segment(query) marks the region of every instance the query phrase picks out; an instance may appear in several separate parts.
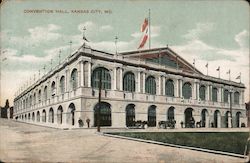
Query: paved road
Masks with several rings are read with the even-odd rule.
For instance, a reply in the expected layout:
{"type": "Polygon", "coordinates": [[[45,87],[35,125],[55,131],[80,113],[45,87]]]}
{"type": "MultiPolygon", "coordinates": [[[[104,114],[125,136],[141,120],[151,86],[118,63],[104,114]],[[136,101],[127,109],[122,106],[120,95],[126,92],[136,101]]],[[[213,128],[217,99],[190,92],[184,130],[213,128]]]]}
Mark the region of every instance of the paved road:
{"type": "Polygon", "coordinates": [[[195,151],[189,150],[144,143],[121,139],[106,137],[95,133],[95,130],[82,129],[72,130],[61,130],[43,127],[7,120],[0,119],[0,160],[6,162],[139,162],[151,162],[149,163],[158,162],[162,163],[167,162],[193,162],[191,163],[200,162],[244,162],[244,159],[241,159],[233,157],[218,155],[195,151]]]}

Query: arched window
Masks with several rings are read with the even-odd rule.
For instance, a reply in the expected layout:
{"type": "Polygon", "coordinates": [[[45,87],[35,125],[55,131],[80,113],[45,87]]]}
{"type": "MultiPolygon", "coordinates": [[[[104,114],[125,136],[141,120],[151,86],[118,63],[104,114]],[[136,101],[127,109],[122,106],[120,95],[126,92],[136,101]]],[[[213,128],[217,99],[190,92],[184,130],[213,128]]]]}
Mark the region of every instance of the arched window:
{"type": "Polygon", "coordinates": [[[206,87],[203,85],[201,85],[199,89],[199,96],[200,100],[204,101],[205,99],[205,91],[206,87]]]}
{"type": "Polygon", "coordinates": [[[36,93],[34,93],[34,97],[33,99],[34,101],[33,103],[35,106],[36,102],[36,93]]]}
{"type": "Polygon", "coordinates": [[[182,90],[182,94],[185,99],[190,99],[192,96],[192,88],[190,83],[187,82],[183,84],[182,90]]]}
{"type": "Polygon", "coordinates": [[[62,124],[62,117],[63,109],[61,105],[60,105],[57,111],[57,122],[58,124],[62,124]]]}
{"type": "Polygon", "coordinates": [[[212,100],[213,102],[217,102],[217,93],[218,91],[216,87],[213,87],[212,92],[212,100]]]}
{"type": "Polygon", "coordinates": [[[92,87],[95,88],[99,88],[100,77],[101,75],[102,80],[101,87],[102,85],[102,89],[111,89],[111,77],[108,69],[101,67],[99,67],[95,69],[92,74],[92,87]]]}
{"type": "Polygon", "coordinates": [[[239,104],[239,96],[240,96],[239,92],[235,92],[234,95],[234,104],[239,104]]]}
{"type": "Polygon", "coordinates": [[[237,112],[236,115],[236,127],[240,127],[240,125],[241,121],[240,123],[241,112],[237,112]]]}
{"type": "Polygon", "coordinates": [[[41,112],[37,111],[37,122],[40,122],[40,113],[41,112]]]}
{"type": "Polygon", "coordinates": [[[42,112],[42,122],[46,122],[46,113],[45,108],[42,112]]]}
{"type": "Polygon", "coordinates": [[[47,100],[47,86],[45,86],[44,91],[44,100],[47,100]]]}
{"type": "Polygon", "coordinates": [[[168,119],[166,120],[171,121],[173,121],[175,119],[174,114],[174,110],[175,108],[174,107],[170,107],[168,110],[167,115],[168,119]]]}
{"type": "Polygon", "coordinates": [[[165,85],[165,89],[166,95],[170,97],[174,97],[174,84],[173,80],[170,79],[166,81],[165,85]]]}
{"type": "Polygon", "coordinates": [[[131,72],[127,72],[124,76],[123,81],[123,90],[126,91],[135,92],[135,78],[134,73],[131,72]]]}
{"type": "Polygon", "coordinates": [[[226,88],[224,91],[224,102],[228,103],[228,96],[229,92],[226,88]]]}
{"type": "Polygon", "coordinates": [[[51,85],[51,96],[55,96],[56,90],[55,81],[53,81],[51,85]]]}
{"type": "Polygon", "coordinates": [[[31,108],[32,104],[32,95],[30,95],[29,105],[31,108]]]}
{"type": "Polygon", "coordinates": [[[149,76],[149,78],[148,76],[145,82],[145,92],[151,94],[156,94],[156,85],[155,78],[153,76],[149,76]]]}
{"type": "Polygon", "coordinates": [[[74,103],[71,103],[68,108],[67,115],[66,114],[67,118],[67,123],[73,126],[75,125],[75,111],[76,109],[74,103]]]}
{"type": "Polygon", "coordinates": [[[73,69],[73,70],[71,74],[71,80],[70,78],[71,86],[72,90],[76,90],[77,86],[77,79],[78,81],[77,76],[77,69],[73,69]]]}
{"type": "Polygon", "coordinates": [[[151,105],[148,109],[148,127],[155,127],[156,125],[156,106],[155,105],[151,105]]]}
{"type": "Polygon", "coordinates": [[[94,126],[97,126],[98,116],[98,111],[100,111],[100,117],[99,115],[100,121],[100,126],[111,126],[112,121],[111,120],[111,108],[110,104],[105,102],[101,102],[100,108],[98,103],[97,105],[96,103],[94,110],[94,126]]]}
{"type": "Polygon", "coordinates": [[[53,108],[50,108],[49,113],[49,121],[50,123],[54,123],[54,113],[53,108]]]}
{"type": "Polygon", "coordinates": [[[38,101],[40,104],[41,100],[41,90],[39,90],[38,95],[38,101]]]}
{"type": "Polygon", "coordinates": [[[60,80],[60,91],[62,95],[65,91],[65,77],[63,75],[60,80]]]}
{"type": "Polygon", "coordinates": [[[126,111],[126,126],[128,127],[136,125],[135,124],[135,107],[134,109],[135,105],[133,104],[129,104],[128,106],[127,104],[126,111]]]}
{"type": "Polygon", "coordinates": [[[35,113],[33,111],[32,116],[32,120],[34,123],[35,119],[35,113]]]}

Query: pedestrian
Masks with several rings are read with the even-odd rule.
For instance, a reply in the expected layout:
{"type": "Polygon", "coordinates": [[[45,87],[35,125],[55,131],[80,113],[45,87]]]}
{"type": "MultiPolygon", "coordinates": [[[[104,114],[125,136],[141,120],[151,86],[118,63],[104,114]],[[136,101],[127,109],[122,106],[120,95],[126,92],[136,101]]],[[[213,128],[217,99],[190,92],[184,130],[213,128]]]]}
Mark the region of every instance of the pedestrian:
{"type": "Polygon", "coordinates": [[[87,117],[86,122],[89,129],[90,123],[90,119],[88,118],[87,117]]]}

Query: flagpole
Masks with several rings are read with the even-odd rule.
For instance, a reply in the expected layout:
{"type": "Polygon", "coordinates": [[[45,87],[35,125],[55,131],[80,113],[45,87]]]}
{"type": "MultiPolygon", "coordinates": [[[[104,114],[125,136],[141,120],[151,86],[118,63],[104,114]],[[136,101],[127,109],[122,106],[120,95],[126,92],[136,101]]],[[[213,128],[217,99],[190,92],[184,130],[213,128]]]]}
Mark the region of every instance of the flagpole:
{"type": "Polygon", "coordinates": [[[150,13],[150,8],[149,11],[149,16],[148,20],[149,24],[149,50],[151,47],[151,26],[150,13]]]}

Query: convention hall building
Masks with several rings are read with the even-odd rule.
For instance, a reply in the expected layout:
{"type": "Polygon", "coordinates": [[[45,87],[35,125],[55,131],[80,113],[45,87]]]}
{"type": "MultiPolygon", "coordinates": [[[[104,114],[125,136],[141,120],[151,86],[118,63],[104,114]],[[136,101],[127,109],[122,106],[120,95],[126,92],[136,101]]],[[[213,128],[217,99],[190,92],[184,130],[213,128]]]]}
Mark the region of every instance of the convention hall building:
{"type": "Polygon", "coordinates": [[[247,122],[244,100],[244,92],[245,88],[244,84],[205,75],[168,47],[126,52],[113,54],[93,49],[91,47],[83,45],[63,61],[25,90],[19,93],[14,100],[14,118],[19,121],[53,127],[62,128],[75,128],[79,127],[79,121],[83,122],[83,128],[87,128],[87,120],[92,128],[97,127],[97,117],[100,117],[100,125],[109,128],[125,128],[133,127],[136,121],[145,121],[148,127],[159,127],[159,121],[175,121],[175,128],[188,127],[194,122],[200,122],[200,127],[212,127],[216,128],[239,127],[245,127],[247,122]],[[101,84],[101,101],[99,106],[98,100],[100,82],[101,84]],[[97,113],[100,107],[100,114],[97,113]]]}

